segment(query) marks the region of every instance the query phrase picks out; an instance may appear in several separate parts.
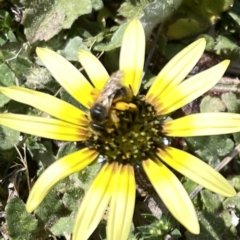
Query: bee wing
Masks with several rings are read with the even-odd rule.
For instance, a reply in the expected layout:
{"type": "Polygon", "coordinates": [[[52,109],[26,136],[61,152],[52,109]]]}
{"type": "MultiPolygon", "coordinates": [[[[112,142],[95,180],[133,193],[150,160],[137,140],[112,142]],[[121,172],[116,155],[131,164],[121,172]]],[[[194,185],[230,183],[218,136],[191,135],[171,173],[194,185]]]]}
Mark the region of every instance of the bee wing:
{"type": "Polygon", "coordinates": [[[94,104],[98,103],[103,105],[107,107],[109,106],[110,107],[117,91],[122,88],[122,84],[123,72],[121,71],[117,71],[116,73],[112,74],[104,87],[100,94],[97,98],[94,104]]]}

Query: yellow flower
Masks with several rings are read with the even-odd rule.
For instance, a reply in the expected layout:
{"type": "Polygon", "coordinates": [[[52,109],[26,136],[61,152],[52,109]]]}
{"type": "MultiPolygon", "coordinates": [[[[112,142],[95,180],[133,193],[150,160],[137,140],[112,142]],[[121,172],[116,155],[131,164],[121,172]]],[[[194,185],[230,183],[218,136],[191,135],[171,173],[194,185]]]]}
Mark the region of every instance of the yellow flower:
{"type": "MultiPolygon", "coordinates": [[[[15,114],[0,114],[0,124],[30,134],[52,139],[70,141],[83,141],[85,147],[56,161],[41,175],[32,188],[26,206],[28,212],[34,211],[57,182],[91,164],[101,154],[105,160],[102,167],[85,196],[78,212],[73,233],[73,240],[88,239],[101,220],[105,210],[109,204],[109,214],[107,228],[107,239],[112,240],[126,240],[129,234],[135,203],[135,187],[134,164],[141,164],[153,186],[174,217],[192,233],[198,234],[200,230],[195,210],[189,197],[181,183],[168,167],[169,166],[197,183],[211,190],[224,196],[232,196],[236,194],[232,186],[216,171],[202,161],[185,152],[164,144],[164,137],[178,137],[197,136],[232,133],[240,131],[240,115],[228,113],[204,113],[194,114],[174,120],[168,120],[165,116],[187,104],[201,95],[216,84],[222,76],[229,64],[228,59],[209,69],[183,81],[203,53],[205,46],[205,39],[200,39],[192,43],[173,58],[161,71],[145,96],[139,93],[143,71],[145,48],[145,37],[143,28],[139,20],[133,20],[129,24],[124,34],[121,50],[119,67],[121,72],[124,76],[122,80],[126,90],[130,88],[134,95],[130,101],[117,101],[109,104],[111,108],[108,116],[115,112],[116,121],[109,125],[99,124],[100,129],[103,128],[104,133],[98,132],[93,126],[89,114],[59,99],[47,94],[20,87],[1,87],[0,91],[12,99],[32,106],[44,111],[54,118],[48,118],[15,114]],[[129,109],[120,109],[129,105],[129,109]]],[[[56,80],[78,101],[88,109],[92,108],[94,101],[93,95],[99,90],[103,89],[110,76],[97,58],[89,52],[80,50],[79,59],[91,81],[91,83],[70,63],[58,54],[48,49],[37,48],[37,54],[56,80]]],[[[109,94],[112,99],[116,96],[109,94]]]]}

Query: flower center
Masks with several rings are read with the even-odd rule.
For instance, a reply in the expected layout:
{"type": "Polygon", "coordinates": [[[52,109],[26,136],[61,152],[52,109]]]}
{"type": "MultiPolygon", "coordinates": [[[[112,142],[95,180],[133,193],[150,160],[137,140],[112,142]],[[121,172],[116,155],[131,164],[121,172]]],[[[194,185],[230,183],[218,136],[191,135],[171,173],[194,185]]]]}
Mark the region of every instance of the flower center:
{"type": "Polygon", "coordinates": [[[144,96],[133,97],[131,105],[135,105],[136,109],[122,110],[116,109],[112,106],[109,112],[110,116],[107,124],[99,126],[99,130],[95,125],[93,129],[89,124],[89,136],[87,142],[86,140],[87,147],[95,149],[108,161],[117,161],[121,163],[140,162],[153,155],[156,149],[161,147],[163,144],[163,137],[161,131],[161,124],[164,118],[160,118],[156,114],[154,107],[147,103],[146,102],[144,96]]]}

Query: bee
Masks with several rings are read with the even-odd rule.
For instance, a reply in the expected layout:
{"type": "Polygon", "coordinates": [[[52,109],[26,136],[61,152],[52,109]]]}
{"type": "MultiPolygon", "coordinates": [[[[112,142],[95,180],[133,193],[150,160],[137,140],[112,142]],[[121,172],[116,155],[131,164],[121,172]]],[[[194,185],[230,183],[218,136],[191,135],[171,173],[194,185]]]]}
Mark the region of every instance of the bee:
{"type": "Polygon", "coordinates": [[[125,102],[129,102],[131,101],[133,97],[133,93],[131,89],[123,85],[122,82],[124,75],[122,71],[117,71],[111,75],[106,84],[97,98],[90,109],[91,125],[92,128],[97,131],[104,131],[106,126],[110,124],[111,124],[111,118],[114,116],[111,116],[111,108],[114,103],[121,101],[125,102]]]}

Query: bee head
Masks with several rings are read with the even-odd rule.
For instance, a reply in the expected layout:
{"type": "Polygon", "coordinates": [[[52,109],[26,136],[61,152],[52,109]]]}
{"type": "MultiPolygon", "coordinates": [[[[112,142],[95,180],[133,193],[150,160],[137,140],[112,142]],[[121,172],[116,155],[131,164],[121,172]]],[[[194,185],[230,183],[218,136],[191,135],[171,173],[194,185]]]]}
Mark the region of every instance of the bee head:
{"type": "Polygon", "coordinates": [[[104,124],[108,119],[108,110],[103,106],[99,104],[95,104],[90,110],[90,114],[92,121],[96,122],[100,124],[104,124]]]}

